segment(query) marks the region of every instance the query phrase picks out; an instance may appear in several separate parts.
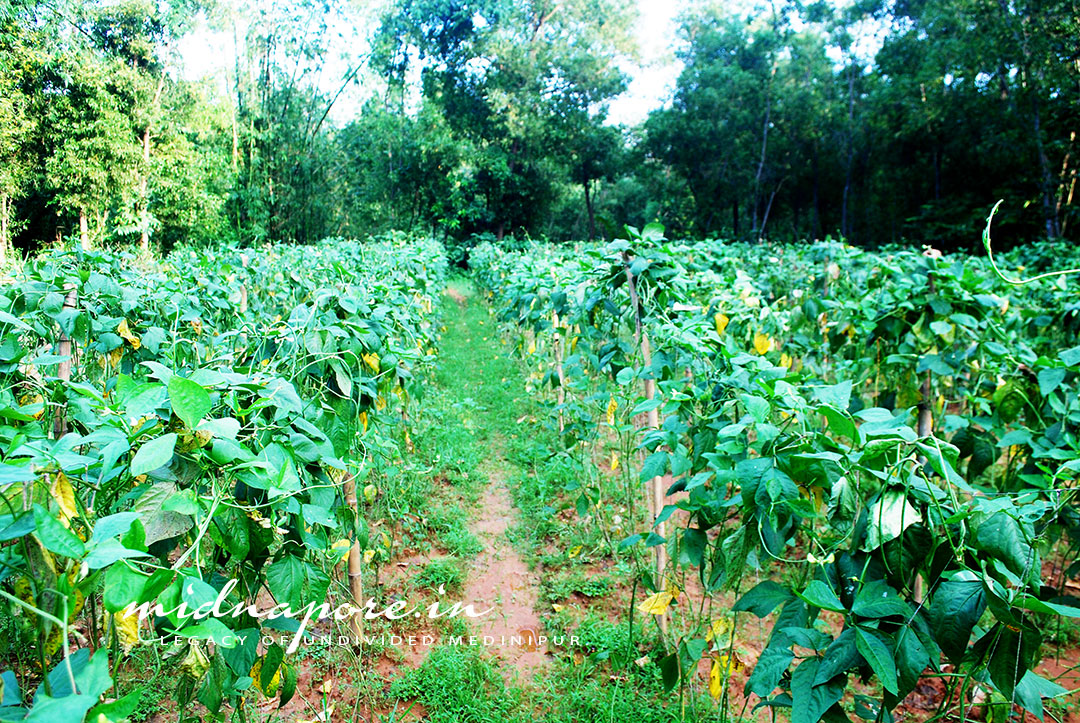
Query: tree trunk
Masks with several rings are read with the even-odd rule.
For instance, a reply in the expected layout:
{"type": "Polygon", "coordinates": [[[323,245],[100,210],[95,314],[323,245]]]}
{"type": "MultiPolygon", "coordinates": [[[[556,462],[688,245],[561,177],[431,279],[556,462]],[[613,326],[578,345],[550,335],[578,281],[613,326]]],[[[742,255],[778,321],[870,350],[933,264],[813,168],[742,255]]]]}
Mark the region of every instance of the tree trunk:
{"type": "Polygon", "coordinates": [[[1046,154],[1042,134],[1040,105],[1036,91],[1032,90],[1032,117],[1033,133],[1035,140],[1039,166],[1042,201],[1046,234],[1049,239],[1057,239],[1060,235],[1059,220],[1053,194],[1055,185],[1048,158],[1046,154]]]}
{"type": "MultiPolygon", "coordinates": [[[[149,225],[148,195],[151,152],[151,124],[148,120],[142,136],[143,168],[139,179],[140,227],[140,250],[148,253],[150,240],[149,225]]],[[[151,105],[151,113],[159,104],[164,85],[164,77],[160,77],[151,105]]]]}
{"type": "Polygon", "coordinates": [[[586,179],[583,184],[585,201],[588,219],[588,240],[591,241],[596,237],[595,220],[595,216],[590,191],[590,180],[586,179]]]}
{"type": "Polygon", "coordinates": [[[90,250],[90,244],[87,209],[81,207],[79,214],[80,241],[81,247],[84,251],[90,250]]]}
{"type": "Polygon", "coordinates": [[[854,109],[855,105],[854,94],[854,86],[855,78],[853,68],[849,67],[848,82],[849,99],[847,139],[847,159],[845,171],[845,179],[842,197],[841,220],[841,234],[846,239],[850,237],[849,220],[849,198],[853,172],[854,156],[854,109]]]}
{"type": "Polygon", "coordinates": [[[139,180],[139,211],[140,239],[139,246],[141,251],[149,252],[149,230],[147,226],[148,196],[148,181],[150,157],[150,129],[148,124],[142,137],[144,168],[139,180]]]}

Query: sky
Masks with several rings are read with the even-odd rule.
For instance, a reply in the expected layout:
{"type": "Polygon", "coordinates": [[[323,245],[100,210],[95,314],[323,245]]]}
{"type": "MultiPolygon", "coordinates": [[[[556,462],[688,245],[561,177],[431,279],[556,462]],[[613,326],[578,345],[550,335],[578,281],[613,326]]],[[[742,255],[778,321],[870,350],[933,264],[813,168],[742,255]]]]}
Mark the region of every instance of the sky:
{"type": "Polygon", "coordinates": [[[637,0],[639,15],[636,30],[641,56],[640,66],[623,68],[631,78],[627,91],[613,101],[609,110],[609,122],[622,125],[635,125],[645,120],[650,111],[660,107],[669,100],[682,66],[675,57],[676,19],[685,6],[685,0],[637,0]]]}
{"type": "MultiPolygon", "coordinates": [[[[688,0],[637,0],[639,14],[636,29],[641,54],[639,63],[628,63],[622,68],[630,78],[627,91],[612,102],[609,111],[609,123],[631,125],[644,121],[650,111],[663,105],[670,97],[681,67],[675,56],[676,19],[688,0]]],[[[224,82],[224,69],[234,56],[232,32],[213,31],[204,25],[180,40],[177,49],[181,62],[181,76],[191,81],[212,75],[224,82]]],[[[345,123],[357,110],[365,95],[361,88],[348,90],[335,107],[334,119],[345,123]]],[[[348,72],[348,62],[330,59],[323,71],[325,88],[331,92],[336,89],[335,80],[348,72]]],[[[362,42],[363,30],[343,27],[334,29],[348,35],[355,32],[357,42],[362,42]]],[[[244,37],[242,27],[238,37],[244,37]]]]}

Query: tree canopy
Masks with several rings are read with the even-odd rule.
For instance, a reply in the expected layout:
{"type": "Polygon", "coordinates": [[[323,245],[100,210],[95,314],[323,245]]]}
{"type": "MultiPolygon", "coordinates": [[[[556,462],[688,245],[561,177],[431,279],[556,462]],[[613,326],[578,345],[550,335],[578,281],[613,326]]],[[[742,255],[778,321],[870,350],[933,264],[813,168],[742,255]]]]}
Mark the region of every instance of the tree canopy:
{"type": "Polygon", "coordinates": [[[362,236],[394,228],[428,228],[466,247],[481,238],[530,235],[562,240],[600,236],[609,223],[662,221],[674,235],[803,240],[835,235],[865,246],[904,241],[950,247],[973,244],[991,203],[1005,198],[998,226],[1002,241],[1078,237],[1075,155],[1080,79],[1080,15],[1075,0],[870,0],[844,5],[777,0],[746,13],[721,2],[695,2],[679,20],[678,54],[682,69],[670,99],[638,127],[615,126],[607,113],[634,73],[636,4],[628,0],[392,0],[369,26],[361,49],[341,52],[333,38],[357,11],[343,0],[293,0],[287,3],[201,2],[17,0],[0,9],[0,250],[35,247],[59,239],[146,247],[180,242],[311,242],[330,235],[362,236]],[[195,28],[208,26],[234,39],[222,49],[222,76],[201,81],[184,80],[176,44],[195,28]],[[347,88],[363,100],[346,108],[340,99],[347,88]]]}

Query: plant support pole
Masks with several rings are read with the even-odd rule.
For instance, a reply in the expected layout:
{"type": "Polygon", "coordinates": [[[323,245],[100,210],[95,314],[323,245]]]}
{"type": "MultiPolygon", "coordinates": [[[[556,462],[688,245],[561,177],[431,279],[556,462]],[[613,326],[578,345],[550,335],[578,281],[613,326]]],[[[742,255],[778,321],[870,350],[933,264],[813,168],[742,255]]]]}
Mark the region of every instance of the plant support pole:
{"type": "MultiPolygon", "coordinates": [[[[630,269],[630,258],[628,252],[623,252],[623,258],[626,269],[630,299],[635,318],[635,336],[642,353],[644,368],[650,371],[652,366],[651,347],[647,332],[643,327],[640,302],[637,291],[635,278],[630,269]]],[[[649,482],[649,507],[654,521],[658,518],[664,506],[664,497],[663,476],[655,476],[649,482]]],[[[655,545],[655,581],[658,586],[662,586],[664,573],[667,565],[667,549],[666,544],[655,545]]],[[[654,400],[656,396],[656,382],[650,375],[643,380],[644,395],[647,402],[654,400]]],[[[660,428],[658,407],[651,407],[647,413],[647,428],[655,430],[660,428]]],[[[664,522],[655,523],[656,534],[666,539],[666,526],[664,522]]],[[[660,627],[666,632],[666,616],[660,616],[660,627]]]]}
{"type": "MultiPolygon", "coordinates": [[[[363,639],[363,594],[362,571],[363,563],[359,540],[354,539],[348,555],[348,578],[350,593],[356,610],[350,621],[350,629],[355,641],[359,644],[363,639]]],[[[355,535],[356,522],[359,518],[359,508],[355,477],[350,473],[346,473],[343,492],[347,503],[354,515],[354,522],[353,526],[355,535]]]]}
{"type": "Polygon", "coordinates": [[[560,435],[563,434],[565,425],[563,413],[563,406],[565,403],[565,377],[563,365],[565,337],[559,324],[558,312],[553,312],[553,324],[555,332],[554,346],[555,364],[558,381],[557,393],[558,415],[558,426],[560,435]]]}
{"type": "MultiPolygon", "coordinates": [[[[71,379],[71,359],[73,352],[73,342],[61,328],[57,346],[57,354],[64,358],[58,365],[57,377],[65,388],[71,379]]],[[[62,437],[68,432],[65,416],[65,405],[56,407],[53,429],[53,435],[56,440],[62,437]]],[[[65,284],[66,293],[63,305],[63,309],[75,309],[77,300],[77,291],[74,284],[65,284]]]]}

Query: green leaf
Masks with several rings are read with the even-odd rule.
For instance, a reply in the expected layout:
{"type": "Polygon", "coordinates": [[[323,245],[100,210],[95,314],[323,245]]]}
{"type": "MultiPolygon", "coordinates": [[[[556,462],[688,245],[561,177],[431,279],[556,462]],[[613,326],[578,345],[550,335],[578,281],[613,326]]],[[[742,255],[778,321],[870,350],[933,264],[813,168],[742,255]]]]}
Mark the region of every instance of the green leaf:
{"type": "Polygon", "coordinates": [[[1006,698],[1012,699],[1015,687],[1035,663],[1042,637],[1034,630],[1024,629],[1014,630],[1000,623],[987,634],[997,636],[991,644],[991,651],[987,666],[987,670],[993,683],[1006,698]]]}
{"type": "Polygon", "coordinates": [[[832,589],[825,583],[819,580],[812,580],[799,597],[808,603],[822,609],[843,613],[846,609],[843,604],[832,589]]]}
{"type": "Polygon", "coordinates": [[[748,611],[760,618],[770,614],[775,608],[793,598],[794,594],[787,588],[772,580],[765,580],[743,595],[735,604],[731,610],[736,611],[748,611]]]}
{"type": "Polygon", "coordinates": [[[33,511],[36,528],[35,534],[47,550],[56,554],[73,559],[81,559],[85,552],[85,547],[82,541],[73,533],[69,530],[45,508],[38,504],[33,504],[33,511]]]}
{"type": "Polygon", "coordinates": [[[977,580],[943,580],[935,590],[930,601],[929,612],[930,626],[936,640],[949,660],[955,664],[959,663],[967,649],[972,631],[986,608],[987,604],[983,584],[977,580]]]}
{"type": "Polygon", "coordinates": [[[175,374],[168,383],[168,392],[173,411],[186,424],[189,429],[195,429],[199,421],[208,414],[212,406],[210,396],[200,384],[175,374]]]}
{"type": "Polygon", "coordinates": [[[746,692],[751,692],[762,698],[766,698],[775,690],[794,658],[790,645],[784,637],[780,635],[780,639],[771,642],[760,655],[745,686],[746,692]]]}
{"type": "Polygon", "coordinates": [[[857,615],[867,618],[880,618],[892,616],[901,616],[906,617],[911,614],[910,608],[888,584],[882,580],[874,580],[864,585],[860,590],[853,604],[852,611],[857,615]]]}
{"type": "Polygon", "coordinates": [[[269,687],[283,660],[284,656],[284,651],[282,647],[275,643],[268,648],[262,659],[262,663],[259,674],[261,687],[264,691],[269,687]]]}
{"type": "Polygon", "coordinates": [[[1032,671],[1028,671],[1014,688],[1014,699],[1016,703],[1040,719],[1044,721],[1043,698],[1054,698],[1067,695],[1070,691],[1062,686],[1039,676],[1032,671]]]}
{"type": "Polygon", "coordinates": [[[291,665],[282,665],[282,672],[280,688],[280,694],[279,709],[291,700],[296,690],[298,679],[298,671],[296,667],[291,665]]]}
{"type": "Polygon", "coordinates": [[[837,384],[828,386],[820,386],[812,387],[810,391],[813,399],[837,410],[843,411],[848,409],[853,388],[853,381],[847,380],[837,384]]]}
{"type": "Polygon", "coordinates": [[[99,704],[92,709],[87,717],[91,721],[100,721],[99,716],[104,716],[106,720],[122,720],[132,715],[138,707],[143,690],[136,688],[117,700],[99,704]]]}
{"type": "Polygon", "coordinates": [[[870,666],[879,679],[886,690],[894,694],[898,693],[897,673],[892,653],[882,634],[877,631],[869,630],[859,627],[856,632],[856,648],[870,666]]]}
{"type": "Polygon", "coordinates": [[[664,451],[657,451],[646,458],[641,467],[640,478],[643,481],[648,481],[656,477],[664,475],[667,470],[668,459],[669,455],[664,451]]]}
{"type": "Polygon", "coordinates": [[[1043,396],[1047,396],[1057,389],[1064,379],[1066,375],[1066,369],[1059,367],[1042,369],[1038,374],[1038,380],[1040,392],[1043,396]]]}
{"type": "Polygon", "coordinates": [[[137,604],[150,578],[134,570],[127,563],[113,564],[105,574],[104,597],[104,608],[111,613],[115,613],[121,610],[130,603],[137,604]]]}
{"type": "Polygon", "coordinates": [[[1068,367],[1080,366],[1080,345],[1060,352],[1059,357],[1064,364],[1068,367]]]}
{"type": "Polygon", "coordinates": [[[793,671],[791,679],[792,706],[791,723],[817,723],[827,711],[842,698],[844,689],[843,684],[828,683],[814,685],[820,663],[819,658],[806,658],[793,671]]]}
{"type": "Polygon", "coordinates": [[[136,453],[131,463],[131,474],[135,476],[146,474],[170,463],[176,445],[177,437],[176,433],[168,433],[143,444],[136,453]]]}
{"type": "Polygon", "coordinates": [[[1039,576],[1037,551],[1026,541],[1034,536],[1024,527],[1030,527],[1030,523],[1022,524],[1005,511],[998,511],[975,527],[975,545],[980,549],[1005,563],[1009,570],[1026,581],[1039,576]]]}
{"type": "Polygon", "coordinates": [[[221,651],[226,665],[238,676],[248,675],[258,657],[259,633],[258,628],[247,628],[235,632],[236,644],[229,648],[225,648],[221,651]]]}
{"type": "Polygon", "coordinates": [[[920,513],[908,502],[904,491],[890,489],[884,492],[879,501],[871,510],[867,533],[866,551],[873,551],[885,543],[897,538],[910,526],[923,521],[920,513]]]}
{"type": "Polygon", "coordinates": [[[299,610],[303,591],[304,575],[303,565],[299,559],[291,555],[286,555],[267,567],[266,573],[267,585],[279,603],[286,603],[294,610],[299,610]]]}
{"type": "Polygon", "coordinates": [[[678,684],[680,671],[679,670],[679,664],[678,653],[676,652],[659,659],[658,664],[661,670],[664,687],[666,691],[671,691],[678,684]]]}
{"type": "Polygon", "coordinates": [[[846,628],[832,643],[825,652],[813,683],[815,685],[825,683],[840,674],[848,671],[860,664],[861,659],[856,647],[855,636],[855,628],[846,628]]]}
{"type": "Polygon", "coordinates": [[[898,690],[896,694],[898,698],[904,698],[915,688],[923,672],[931,662],[930,655],[916,633],[914,627],[903,627],[895,633],[895,643],[896,651],[895,658],[898,671],[898,690]]]}
{"type": "Polygon", "coordinates": [[[128,549],[117,540],[112,538],[92,543],[85,561],[87,566],[91,571],[107,567],[121,559],[149,557],[148,553],[141,551],[128,549]]]}

